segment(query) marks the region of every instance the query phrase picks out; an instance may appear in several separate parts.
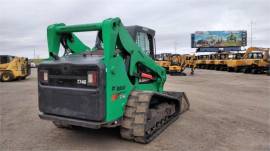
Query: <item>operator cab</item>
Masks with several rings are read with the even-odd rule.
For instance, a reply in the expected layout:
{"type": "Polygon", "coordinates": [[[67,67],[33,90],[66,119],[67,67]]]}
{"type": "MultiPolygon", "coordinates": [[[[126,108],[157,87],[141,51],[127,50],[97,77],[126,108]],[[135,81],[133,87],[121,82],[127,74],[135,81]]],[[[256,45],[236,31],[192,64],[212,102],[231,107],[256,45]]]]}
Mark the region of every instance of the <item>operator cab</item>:
{"type": "Polygon", "coordinates": [[[171,56],[171,65],[177,65],[175,66],[180,65],[180,60],[179,59],[180,55],[178,54],[174,54],[172,55],[171,56]]]}
{"type": "Polygon", "coordinates": [[[199,55],[197,58],[200,60],[206,60],[210,57],[207,55],[199,55]]]}
{"type": "Polygon", "coordinates": [[[160,53],[162,54],[157,54],[155,55],[155,59],[158,61],[169,61],[171,54],[172,53],[160,53]]]}
{"type": "MultiPolygon", "coordinates": [[[[155,54],[155,40],[154,35],[155,37],[155,31],[152,29],[141,26],[135,25],[133,26],[126,26],[126,28],[136,44],[142,49],[145,53],[146,54],[152,58],[154,58],[155,54]]],[[[100,33],[99,31],[96,38],[96,42],[94,48],[95,49],[98,51],[99,50],[103,50],[102,35],[101,31],[100,33]]],[[[94,53],[96,52],[92,52],[90,53],[94,53]]]]}
{"type": "Polygon", "coordinates": [[[11,62],[15,57],[16,56],[4,55],[0,55],[0,64],[5,64],[11,62]]]}
{"type": "Polygon", "coordinates": [[[163,57],[162,54],[156,54],[155,56],[155,60],[159,61],[163,61],[163,57]]]}
{"type": "Polygon", "coordinates": [[[253,52],[248,54],[248,59],[262,59],[263,57],[263,53],[261,52],[253,52]]]}
{"type": "Polygon", "coordinates": [[[243,58],[244,54],[242,53],[233,53],[235,54],[231,54],[227,57],[230,59],[237,59],[238,60],[243,58]]]}

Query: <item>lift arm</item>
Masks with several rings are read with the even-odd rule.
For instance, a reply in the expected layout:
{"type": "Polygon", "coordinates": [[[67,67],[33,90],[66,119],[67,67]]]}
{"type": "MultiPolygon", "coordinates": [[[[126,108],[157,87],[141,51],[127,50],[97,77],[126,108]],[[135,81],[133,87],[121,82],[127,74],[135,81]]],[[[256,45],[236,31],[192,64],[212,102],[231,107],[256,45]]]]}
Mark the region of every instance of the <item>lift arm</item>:
{"type": "MultiPolygon", "coordinates": [[[[101,32],[104,49],[104,62],[107,71],[113,72],[116,67],[115,65],[111,63],[112,59],[121,54],[119,54],[118,50],[123,53],[129,55],[129,65],[128,72],[129,76],[133,76],[136,77],[138,73],[138,63],[143,65],[152,72],[155,77],[155,82],[150,84],[145,84],[143,88],[140,89],[152,89],[155,91],[163,91],[163,86],[165,82],[166,78],[166,73],[164,69],[156,64],[149,56],[145,54],[142,50],[134,41],[130,35],[121,22],[120,18],[114,18],[112,19],[107,19],[100,23],[89,24],[75,25],[67,26],[63,23],[50,25],[47,30],[48,45],[49,55],[51,59],[55,56],[58,56],[60,44],[71,54],[78,54],[92,50],[82,42],[74,33],[77,32],[96,31],[101,32]]],[[[135,82],[138,83],[138,81],[135,82]]]]}

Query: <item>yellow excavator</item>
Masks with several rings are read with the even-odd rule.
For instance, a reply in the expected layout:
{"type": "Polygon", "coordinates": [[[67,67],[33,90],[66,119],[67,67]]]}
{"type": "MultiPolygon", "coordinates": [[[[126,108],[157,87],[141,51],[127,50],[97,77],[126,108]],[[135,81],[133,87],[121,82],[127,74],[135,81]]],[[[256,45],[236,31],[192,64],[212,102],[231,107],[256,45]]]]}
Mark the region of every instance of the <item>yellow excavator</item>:
{"type": "Polygon", "coordinates": [[[172,56],[171,54],[170,60],[171,62],[169,68],[169,74],[172,75],[178,75],[183,74],[183,72],[185,68],[185,66],[183,66],[183,57],[179,54],[173,54],[172,56]]]}
{"type": "Polygon", "coordinates": [[[189,67],[191,70],[190,74],[193,75],[196,67],[196,60],[197,62],[195,54],[191,55],[187,54],[188,55],[184,55],[186,63],[186,67],[189,67]]]}
{"type": "Polygon", "coordinates": [[[162,53],[160,54],[156,54],[155,57],[155,62],[160,66],[166,69],[166,72],[168,72],[171,61],[170,60],[171,53],[162,53]]]}
{"type": "Polygon", "coordinates": [[[30,65],[28,58],[12,56],[8,55],[0,55],[0,79],[2,82],[6,82],[18,79],[24,79],[28,76],[29,76],[31,72],[30,65]]]}
{"type": "Polygon", "coordinates": [[[169,68],[169,74],[172,75],[179,75],[184,76],[187,74],[183,72],[185,71],[184,70],[188,67],[192,68],[191,69],[191,70],[190,74],[192,75],[194,74],[194,70],[196,66],[196,61],[195,56],[188,55],[172,54],[170,58],[171,62],[169,68]]]}

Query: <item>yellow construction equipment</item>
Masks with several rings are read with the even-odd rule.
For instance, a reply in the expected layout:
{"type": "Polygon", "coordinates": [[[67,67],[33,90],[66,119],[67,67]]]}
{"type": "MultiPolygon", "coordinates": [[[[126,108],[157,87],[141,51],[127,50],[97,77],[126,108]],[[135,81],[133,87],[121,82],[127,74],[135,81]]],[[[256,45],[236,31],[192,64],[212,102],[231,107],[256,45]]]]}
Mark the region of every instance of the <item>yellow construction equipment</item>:
{"type": "Polygon", "coordinates": [[[268,48],[254,47],[249,47],[243,57],[244,61],[244,72],[249,73],[262,73],[266,72],[269,73],[269,51],[270,49],[268,48]]]}
{"type": "Polygon", "coordinates": [[[18,79],[24,79],[28,76],[30,75],[30,64],[27,58],[21,57],[12,56],[8,55],[0,55],[0,80],[4,82],[10,81],[18,79]]]}
{"type": "Polygon", "coordinates": [[[209,55],[199,55],[197,56],[196,57],[196,66],[201,69],[206,69],[207,68],[206,61],[209,57],[209,55]]]}
{"type": "Polygon", "coordinates": [[[183,69],[184,70],[181,65],[181,59],[182,59],[180,55],[178,54],[173,54],[173,56],[172,54],[170,58],[171,62],[169,68],[169,74],[173,75],[177,74],[182,73],[183,69]]]}
{"type": "Polygon", "coordinates": [[[214,69],[217,70],[223,71],[227,69],[227,65],[226,61],[228,60],[229,52],[220,52],[222,53],[217,53],[215,56],[214,65],[214,69]]]}
{"type": "Polygon", "coordinates": [[[206,63],[205,68],[208,69],[213,70],[215,68],[215,64],[216,54],[212,54],[208,55],[208,56],[206,60],[205,61],[205,65],[206,63]]]}
{"type": "Polygon", "coordinates": [[[196,58],[195,54],[191,55],[187,55],[189,54],[185,55],[186,67],[189,67],[191,70],[190,74],[193,75],[194,73],[194,71],[196,67],[196,58]]]}
{"type": "Polygon", "coordinates": [[[232,71],[239,72],[241,71],[240,67],[243,66],[244,62],[243,57],[244,53],[232,53],[234,54],[229,54],[228,59],[227,61],[226,59],[227,71],[230,72],[234,72],[232,71]]]}
{"type": "Polygon", "coordinates": [[[238,53],[229,55],[229,59],[225,62],[227,62],[227,69],[230,73],[232,71],[239,72],[241,71],[245,73],[262,73],[266,72],[269,73],[269,48],[251,47],[247,49],[245,53],[238,53]]]}
{"type": "MultiPolygon", "coordinates": [[[[170,58],[171,62],[171,65],[169,67],[169,74],[174,75],[181,75],[185,76],[187,74],[183,72],[186,68],[187,66],[188,68],[188,61],[185,59],[187,59],[186,55],[174,54],[173,55],[172,54],[170,58]]],[[[194,72],[194,68],[191,69],[191,74],[195,73],[194,72]]]]}
{"type": "Polygon", "coordinates": [[[155,55],[155,62],[160,66],[161,66],[166,69],[167,73],[168,72],[171,61],[170,60],[171,53],[163,53],[155,55]]]}

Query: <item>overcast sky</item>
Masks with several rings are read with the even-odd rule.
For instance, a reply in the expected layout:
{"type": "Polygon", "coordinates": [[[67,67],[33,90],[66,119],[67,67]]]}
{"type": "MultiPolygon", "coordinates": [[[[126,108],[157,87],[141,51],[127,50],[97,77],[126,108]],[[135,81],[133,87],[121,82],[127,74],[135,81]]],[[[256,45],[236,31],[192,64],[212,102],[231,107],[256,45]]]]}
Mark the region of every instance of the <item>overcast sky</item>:
{"type": "MultiPolygon", "coordinates": [[[[178,54],[195,51],[190,48],[190,34],[196,31],[213,30],[248,30],[248,46],[250,43],[250,28],[251,20],[253,23],[253,46],[270,47],[270,0],[136,0],[132,1],[124,0],[113,0],[109,1],[101,0],[0,0],[0,54],[4,54],[24,56],[33,58],[35,49],[35,55],[41,57],[47,57],[47,52],[46,29],[48,25],[61,22],[68,24],[76,24],[100,22],[105,18],[120,17],[125,25],[141,25],[152,28],[156,30],[157,52],[174,52],[176,46],[178,54]]],[[[83,38],[92,43],[95,36],[91,35],[82,35],[83,38]]]]}

